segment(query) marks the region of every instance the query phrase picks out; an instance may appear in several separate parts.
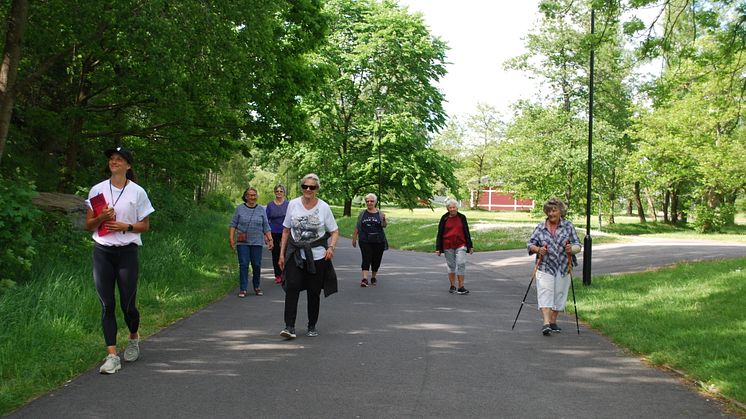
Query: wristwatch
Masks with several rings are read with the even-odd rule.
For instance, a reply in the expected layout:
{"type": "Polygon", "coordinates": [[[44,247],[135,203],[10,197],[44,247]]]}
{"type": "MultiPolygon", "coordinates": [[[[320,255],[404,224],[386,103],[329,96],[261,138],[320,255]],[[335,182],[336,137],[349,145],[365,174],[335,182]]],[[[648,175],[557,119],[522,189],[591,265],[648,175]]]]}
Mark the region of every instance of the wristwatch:
{"type": "Polygon", "coordinates": [[[133,226],[132,224],[129,224],[127,230],[128,232],[132,232],[134,227],[133,226]]]}

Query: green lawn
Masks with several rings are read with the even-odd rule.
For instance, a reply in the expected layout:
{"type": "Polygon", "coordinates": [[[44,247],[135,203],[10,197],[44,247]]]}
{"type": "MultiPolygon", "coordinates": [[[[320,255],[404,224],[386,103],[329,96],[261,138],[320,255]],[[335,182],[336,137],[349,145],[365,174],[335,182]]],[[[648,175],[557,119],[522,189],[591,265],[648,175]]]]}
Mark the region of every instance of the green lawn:
{"type": "MultiPolygon", "coordinates": [[[[494,212],[467,210],[459,210],[467,217],[469,224],[475,251],[488,251],[524,248],[528,239],[536,226],[543,218],[535,217],[526,212],[494,212]]],[[[389,224],[386,230],[386,235],[390,246],[395,249],[427,252],[434,251],[435,241],[439,219],[445,212],[444,208],[410,210],[394,208],[384,208],[389,224]]],[[[333,208],[342,236],[351,237],[357,217],[361,209],[353,209],[353,217],[341,217],[341,208],[333,208]]],[[[594,243],[607,243],[622,239],[614,235],[594,236],[594,243]]],[[[575,226],[582,242],[585,231],[579,224],[575,226]]]]}
{"type": "Polygon", "coordinates": [[[724,261],[682,264],[675,267],[642,273],[594,277],[592,287],[576,287],[580,318],[609,337],[616,343],[642,355],[655,365],[665,365],[683,371],[692,378],[740,402],[746,402],[746,365],[743,361],[746,353],[746,317],[743,310],[743,302],[746,298],[746,258],[724,261]]]}

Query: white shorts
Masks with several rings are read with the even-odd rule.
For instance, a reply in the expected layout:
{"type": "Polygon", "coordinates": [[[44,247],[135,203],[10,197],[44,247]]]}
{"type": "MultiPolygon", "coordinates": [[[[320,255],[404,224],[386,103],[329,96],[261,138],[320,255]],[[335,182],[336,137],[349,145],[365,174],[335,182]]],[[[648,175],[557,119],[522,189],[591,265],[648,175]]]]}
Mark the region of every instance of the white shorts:
{"type": "Polygon", "coordinates": [[[536,271],[536,285],[539,309],[544,308],[550,308],[555,311],[564,311],[570,285],[570,274],[562,276],[560,272],[554,275],[540,271],[536,271]]]}

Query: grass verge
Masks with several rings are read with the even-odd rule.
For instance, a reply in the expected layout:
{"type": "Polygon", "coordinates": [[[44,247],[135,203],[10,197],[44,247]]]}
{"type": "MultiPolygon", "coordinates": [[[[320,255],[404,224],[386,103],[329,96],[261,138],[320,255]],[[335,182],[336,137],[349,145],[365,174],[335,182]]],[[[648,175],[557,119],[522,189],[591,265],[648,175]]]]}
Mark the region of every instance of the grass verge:
{"type": "MultiPolygon", "coordinates": [[[[100,304],[94,290],[91,269],[91,241],[86,240],[82,250],[70,256],[50,253],[37,263],[43,266],[35,272],[32,280],[0,295],[0,318],[4,322],[0,334],[0,415],[8,413],[30,399],[59,386],[68,380],[100,363],[106,354],[100,323],[100,304]]],[[[234,256],[226,244],[225,235],[230,215],[197,208],[191,217],[176,230],[164,231],[155,230],[143,235],[144,246],[140,249],[140,281],[138,289],[138,307],[141,313],[141,336],[146,337],[179,319],[218,299],[236,285],[233,273],[234,256]]],[[[122,348],[126,344],[127,330],[118,306],[119,343],[122,348]]]]}
{"type": "MultiPolygon", "coordinates": [[[[527,212],[496,212],[460,210],[467,217],[475,250],[479,252],[525,248],[528,240],[535,227],[543,218],[533,217],[527,212]]],[[[408,250],[424,252],[432,252],[435,248],[435,239],[440,218],[446,211],[440,208],[433,211],[429,209],[416,209],[412,211],[404,209],[384,208],[389,225],[385,231],[390,247],[401,250],[408,250]]],[[[351,237],[358,215],[362,209],[353,209],[353,217],[342,217],[341,208],[333,208],[342,236],[351,237]]],[[[620,239],[615,236],[594,236],[594,244],[613,242],[620,239]]],[[[584,230],[576,225],[581,242],[584,237],[584,230]]]]}
{"type": "Polygon", "coordinates": [[[642,355],[655,365],[668,366],[686,373],[690,378],[703,383],[705,387],[746,404],[746,365],[743,361],[743,355],[746,351],[746,318],[743,313],[742,303],[746,297],[746,258],[732,260],[682,264],[675,267],[641,273],[594,277],[593,286],[576,288],[581,319],[611,338],[616,343],[642,355]]]}

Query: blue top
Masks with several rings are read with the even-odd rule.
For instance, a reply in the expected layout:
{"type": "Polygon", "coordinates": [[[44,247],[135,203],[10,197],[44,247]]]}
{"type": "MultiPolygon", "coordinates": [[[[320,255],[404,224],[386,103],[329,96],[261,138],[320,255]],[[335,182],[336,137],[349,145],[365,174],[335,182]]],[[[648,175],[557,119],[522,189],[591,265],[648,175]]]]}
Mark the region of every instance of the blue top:
{"type": "Polygon", "coordinates": [[[270,230],[265,208],[260,205],[250,208],[245,204],[240,204],[235,211],[230,226],[241,232],[247,233],[247,240],[244,242],[237,242],[237,245],[255,245],[264,246],[264,234],[270,230]]]}
{"type": "MultiPolygon", "coordinates": [[[[546,225],[546,221],[537,225],[527,244],[528,250],[533,245],[541,247],[547,246],[548,252],[543,258],[538,269],[543,272],[555,275],[560,271],[564,277],[568,272],[568,258],[565,249],[565,245],[569,241],[571,245],[580,245],[579,238],[573,224],[569,221],[561,219],[556,230],[554,235],[552,235],[546,225]]],[[[573,254],[572,259],[573,266],[577,266],[577,259],[573,254]]]]}
{"type": "Polygon", "coordinates": [[[272,233],[277,234],[281,234],[283,230],[283,223],[287,210],[289,201],[285,199],[281,205],[277,205],[274,200],[269,202],[266,208],[266,213],[271,231],[272,233]]]}

